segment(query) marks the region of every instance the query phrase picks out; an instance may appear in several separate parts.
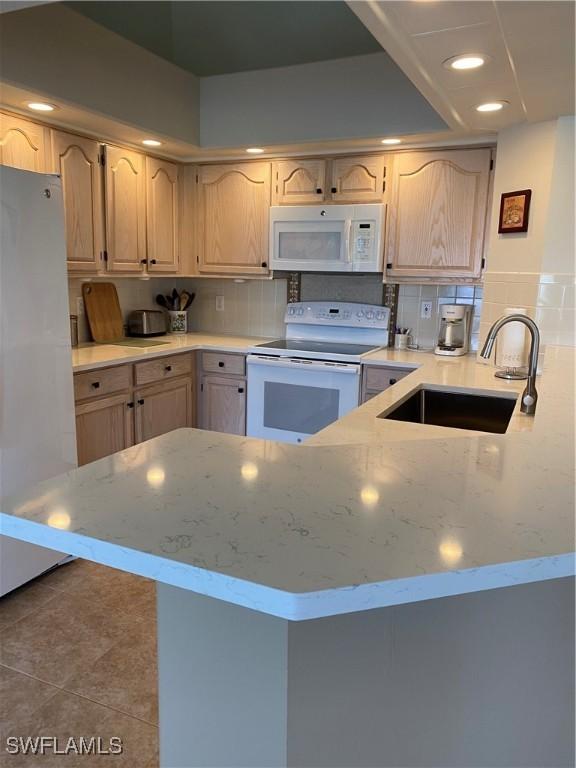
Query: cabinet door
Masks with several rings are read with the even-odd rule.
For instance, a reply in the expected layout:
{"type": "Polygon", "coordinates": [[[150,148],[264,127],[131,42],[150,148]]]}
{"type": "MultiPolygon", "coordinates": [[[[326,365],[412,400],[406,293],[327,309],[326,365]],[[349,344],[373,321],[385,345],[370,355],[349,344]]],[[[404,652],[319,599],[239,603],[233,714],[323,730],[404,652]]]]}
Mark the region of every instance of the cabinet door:
{"type": "Polygon", "coordinates": [[[100,267],[104,249],[103,235],[102,167],[100,161],[100,147],[99,142],[62,132],[52,130],[51,134],[53,165],[62,178],[66,235],[67,261],[69,270],[96,272],[100,267]]]}
{"type": "Polygon", "coordinates": [[[141,272],[144,268],[146,261],[146,244],[145,167],[144,156],[132,151],[111,146],[106,146],[106,185],[105,189],[106,223],[107,266],[110,271],[141,272]]]}
{"type": "Polygon", "coordinates": [[[192,385],[189,377],[137,390],[134,394],[135,406],[135,428],[136,442],[138,443],[180,428],[192,426],[192,385]]]}
{"type": "Polygon", "coordinates": [[[199,270],[204,273],[255,273],[266,274],[268,270],[268,241],[271,167],[269,163],[243,163],[235,165],[202,166],[199,170],[200,222],[199,231],[199,270]]]}
{"type": "Polygon", "coordinates": [[[382,201],[385,188],[384,180],[386,159],[384,154],[360,157],[347,157],[334,159],[332,163],[331,184],[332,199],[336,202],[354,202],[365,203],[382,201]]]}
{"type": "Polygon", "coordinates": [[[127,448],[133,444],[133,402],[128,394],[120,395],[87,402],[76,406],[76,429],[78,460],[78,465],[83,465],[127,448]]]}
{"type": "Polygon", "coordinates": [[[204,429],[232,434],[244,435],[246,428],[246,379],[211,376],[203,376],[201,386],[201,425],[204,429]]]}
{"type": "Polygon", "coordinates": [[[146,162],[147,260],[148,272],[177,272],[179,267],[178,238],[178,166],[165,161],[147,157],[146,162]]]}
{"type": "Polygon", "coordinates": [[[33,122],[4,113],[0,113],[0,164],[37,172],[52,172],[49,149],[49,129],[33,122]]]}
{"type": "Polygon", "coordinates": [[[324,200],[326,195],[325,183],[326,169],[326,161],[322,159],[315,160],[285,161],[278,161],[273,164],[273,204],[303,204],[320,202],[324,200]]]}
{"type": "Polygon", "coordinates": [[[395,161],[392,195],[393,203],[390,208],[387,260],[387,275],[392,278],[406,277],[435,279],[448,278],[479,278],[481,271],[491,154],[489,149],[400,153],[395,161]]]}

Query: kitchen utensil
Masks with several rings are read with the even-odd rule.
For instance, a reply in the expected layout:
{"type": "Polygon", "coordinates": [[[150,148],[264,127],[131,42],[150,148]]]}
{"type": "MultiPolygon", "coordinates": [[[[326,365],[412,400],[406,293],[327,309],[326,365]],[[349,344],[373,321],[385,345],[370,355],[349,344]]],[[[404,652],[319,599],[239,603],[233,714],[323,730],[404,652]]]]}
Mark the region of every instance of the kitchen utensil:
{"type": "Polygon", "coordinates": [[[188,298],[184,307],[184,310],[187,310],[189,308],[195,297],[195,293],[193,293],[188,295],[188,298]]]}
{"type": "Polygon", "coordinates": [[[187,301],[190,294],[185,290],[184,290],[180,293],[179,300],[179,308],[181,311],[185,310],[187,301]]]}
{"type": "Polygon", "coordinates": [[[178,290],[174,288],[171,295],[172,297],[172,309],[176,311],[179,311],[179,295],[178,290]]]}
{"type": "Polygon", "coordinates": [[[115,284],[106,282],[89,282],[82,285],[82,291],[88,322],[93,340],[100,343],[109,343],[123,338],[123,320],[115,284]]]}
{"type": "Polygon", "coordinates": [[[156,295],[156,303],[166,309],[168,309],[168,307],[165,296],[161,294],[157,294],[159,295],[156,295]]]}

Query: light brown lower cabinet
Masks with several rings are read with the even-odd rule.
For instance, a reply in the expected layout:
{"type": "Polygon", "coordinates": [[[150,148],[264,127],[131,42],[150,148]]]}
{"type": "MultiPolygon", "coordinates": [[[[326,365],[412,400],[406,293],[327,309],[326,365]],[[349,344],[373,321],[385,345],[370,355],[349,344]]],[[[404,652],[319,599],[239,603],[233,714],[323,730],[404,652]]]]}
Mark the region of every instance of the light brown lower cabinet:
{"type": "Polygon", "coordinates": [[[193,409],[192,386],[189,378],[170,381],[134,391],[135,436],[138,443],[180,428],[193,426],[193,409]]]}
{"type": "Polygon", "coordinates": [[[134,440],[134,433],[133,402],[129,392],[76,404],[76,427],[78,464],[83,465],[122,450],[132,445],[134,440]]]}
{"type": "Polygon", "coordinates": [[[201,428],[213,431],[241,435],[245,435],[246,429],[246,380],[242,378],[206,375],[201,378],[200,396],[201,428]]]}
{"type": "Polygon", "coordinates": [[[366,402],[395,384],[401,379],[410,374],[415,369],[407,369],[394,367],[372,366],[365,366],[363,370],[362,395],[362,403],[366,402]]]}

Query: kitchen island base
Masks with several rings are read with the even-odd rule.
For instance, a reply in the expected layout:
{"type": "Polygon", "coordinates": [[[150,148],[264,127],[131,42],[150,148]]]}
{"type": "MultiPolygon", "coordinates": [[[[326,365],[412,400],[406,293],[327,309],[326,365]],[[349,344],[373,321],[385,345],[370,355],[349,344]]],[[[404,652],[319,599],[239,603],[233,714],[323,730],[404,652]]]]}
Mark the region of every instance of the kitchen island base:
{"type": "Polygon", "coordinates": [[[158,584],[160,735],[160,768],[277,768],[336,768],[448,767],[572,766],[574,754],[574,579],[564,578],[306,621],[289,621],[164,584],[158,584]]]}

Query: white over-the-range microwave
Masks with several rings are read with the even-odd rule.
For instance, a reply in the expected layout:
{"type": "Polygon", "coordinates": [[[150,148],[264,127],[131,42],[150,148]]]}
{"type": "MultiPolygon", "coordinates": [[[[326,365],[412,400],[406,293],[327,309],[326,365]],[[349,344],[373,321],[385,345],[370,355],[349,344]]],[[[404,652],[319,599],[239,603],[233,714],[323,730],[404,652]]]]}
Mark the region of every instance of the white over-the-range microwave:
{"type": "Polygon", "coordinates": [[[369,204],[347,205],[334,204],[323,206],[318,205],[302,206],[272,206],[270,210],[270,263],[273,270],[308,272],[381,272],[383,268],[383,240],[386,206],[382,204],[369,204]]]}

